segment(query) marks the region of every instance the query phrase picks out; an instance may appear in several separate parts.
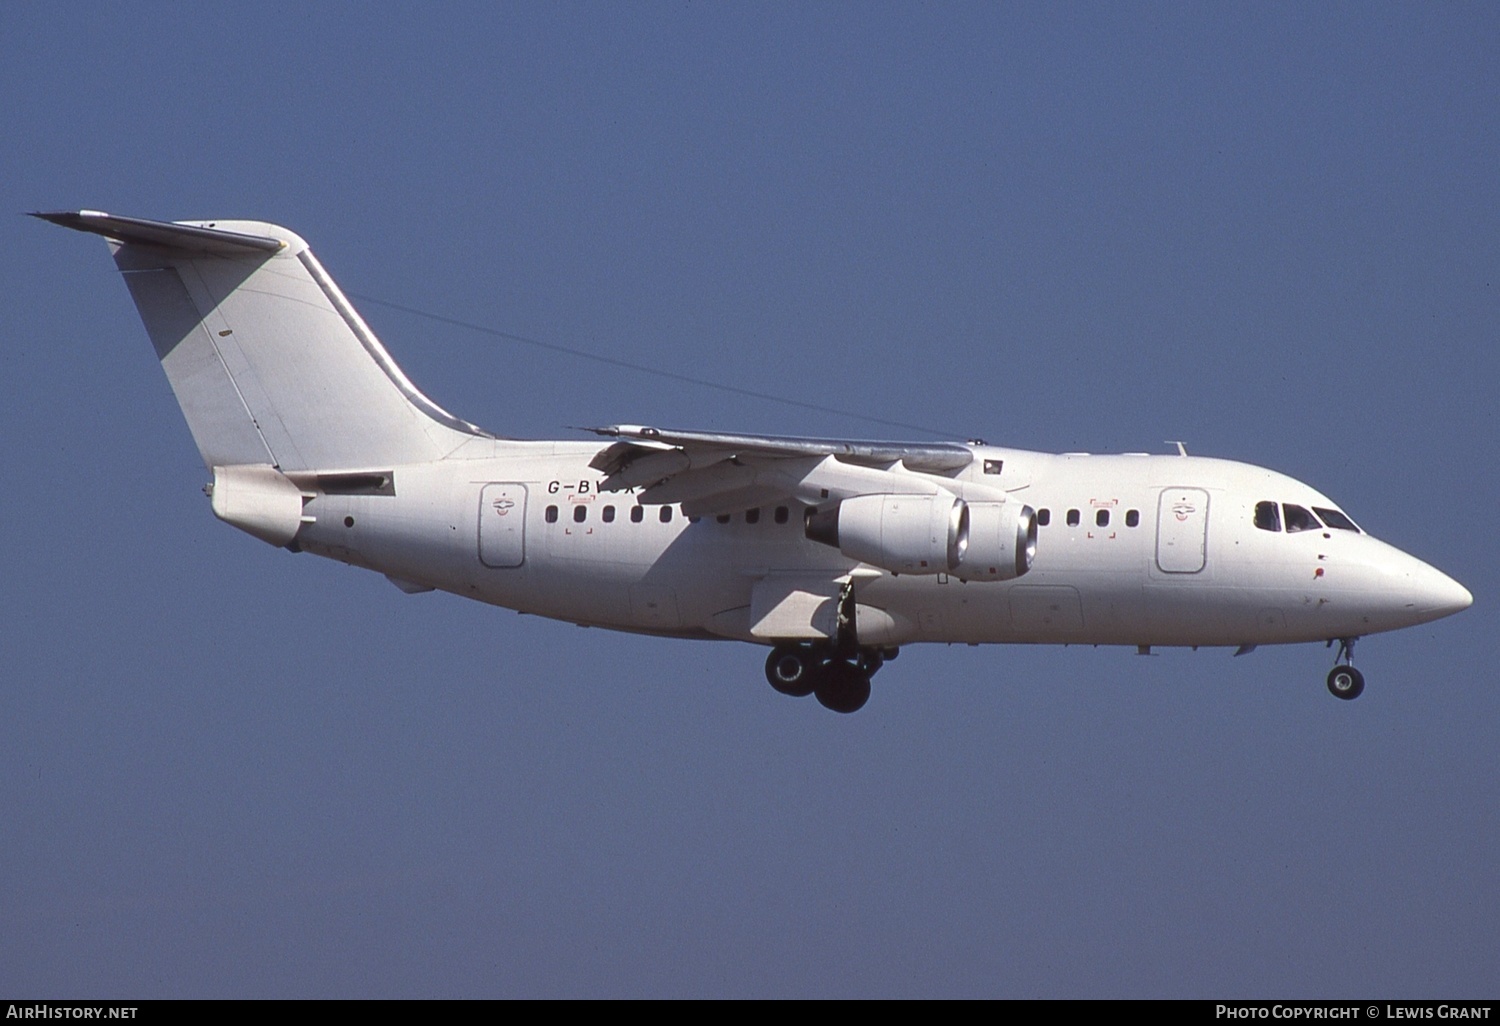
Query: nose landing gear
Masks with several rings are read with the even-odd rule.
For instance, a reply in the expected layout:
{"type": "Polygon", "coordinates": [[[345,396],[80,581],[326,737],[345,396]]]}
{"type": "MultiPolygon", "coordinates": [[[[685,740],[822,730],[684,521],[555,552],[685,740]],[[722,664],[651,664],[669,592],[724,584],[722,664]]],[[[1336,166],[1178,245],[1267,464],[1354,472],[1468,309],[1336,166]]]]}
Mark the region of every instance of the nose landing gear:
{"type": "Polygon", "coordinates": [[[1327,676],[1327,687],[1331,694],[1342,700],[1352,700],[1359,697],[1364,689],[1364,678],[1361,672],[1353,667],[1352,663],[1354,644],[1359,639],[1351,637],[1339,639],[1339,649],[1336,655],[1336,664],[1327,676]]]}

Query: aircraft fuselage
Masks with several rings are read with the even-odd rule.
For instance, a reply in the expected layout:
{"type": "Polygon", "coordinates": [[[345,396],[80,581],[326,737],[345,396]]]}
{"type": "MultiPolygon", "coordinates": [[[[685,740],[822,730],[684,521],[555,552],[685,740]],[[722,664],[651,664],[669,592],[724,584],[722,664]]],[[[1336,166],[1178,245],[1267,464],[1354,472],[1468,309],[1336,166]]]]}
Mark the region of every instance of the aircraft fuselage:
{"type": "Polygon", "coordinates": [[[967,581],[954,573],[898,574],[872,569],[804,536],[805,504],[792,501],[717,516],[685,517],[678,506],[639,504],[638,490],[606,491],[604,475],[588,466],[599,446],[572,442],[474,442],[468,448],[493,447],[494,452],[390,469],[386,494],[315,491],[295,543],[302,549],[382,572],[409,585],[435,588],[517,610],[589,625],[654,634],[770,642],[752,633],[755,589],[768,579],[832,580],[855,574],[861,643],[894,646],[915,642],[1152,645],[1259,645],[1353,637],[1434,620],[1468,604],[1467,592],[1436,570],[1361,531],[1320,526],[1293,532],[1257,528],[1254,514],[1261,503],[1337,510],[1335,504],[1309,487],[1276,472],[1225,460],[1182,456],[1047,454],[985,446],[949,486],[961,491],[966,480],[1003,490],[1038,511],[1038,549],[1029,571],[1010,581],[967,581]],[[1003,468],[986,479],[985,465],[1003,468]]]}

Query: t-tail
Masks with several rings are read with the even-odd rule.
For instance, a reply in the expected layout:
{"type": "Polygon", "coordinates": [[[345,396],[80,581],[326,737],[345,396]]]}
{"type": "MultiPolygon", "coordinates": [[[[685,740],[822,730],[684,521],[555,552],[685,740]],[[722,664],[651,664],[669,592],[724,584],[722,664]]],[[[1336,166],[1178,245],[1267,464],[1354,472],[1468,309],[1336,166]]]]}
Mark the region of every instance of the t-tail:
{"type": "Polygon", "coordinates": [[[207,467],[262,466],[286,473],[374,468],[439,459],[484,431],[439,408],[408,380],[299,236],[281,227],[253,221],[159,222],[83,211],[35,214],[55,224],[106,237],[207,467]]]}
{"type": "Polygon", "coordinates": [[[408,380],[298,235],[278,226],[254,221],[161,222],[82,211],[37,213],[42,220],[106,237],[207,468],[213,472],[212,507],[218,517],[274,545],[291,545],[302,523],[307,481],[329,474],[378,473],[394,466],[442,459],[470,440],[493,437],[435,405],[408,380]]]}

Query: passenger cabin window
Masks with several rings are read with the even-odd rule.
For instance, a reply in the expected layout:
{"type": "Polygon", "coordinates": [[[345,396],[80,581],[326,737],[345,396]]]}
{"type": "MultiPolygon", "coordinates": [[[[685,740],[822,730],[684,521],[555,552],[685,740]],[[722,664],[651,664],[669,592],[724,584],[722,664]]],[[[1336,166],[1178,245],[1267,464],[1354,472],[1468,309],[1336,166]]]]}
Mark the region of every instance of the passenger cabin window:
{"type": "Polygon", "coordinates": [[[631,522],[636,523],[642,522],[644,513],[643,507],[638,505],[631,508],[630,517],[631,522]]]}
{"type": "Polygon", "coordinates": [[[667,505],[663,505],[660,510],[659,518],[661,523],[669,523],[672,519],[672,508],[667,505]]]}
{"type": "Polygon", "coordinates": [[[1360,530],[1354,522],[1339,510],[1314,506],[1314,511],[1321,519],[1326,526],[1333,529],[1344,530],[1358,533],[1360,530]]]}
{"type": "Polygon", "coordinates": [[[754,508],[746,511],[745,516],[745,522],[748,524],[754,524],[758,523],[760,515],[760,508],[754,508]]]}
{"type": "Polygon", "coordinates": [[[1067,513],[1067,525],[1071,527],[1078,527],[1081,521],[1079,509],[1070,509],[1067,513]]]}
{"type": "Polygon", "coordinates": [[[1126,526],[1130,528],[1134,528],[1138,526],[1140,521],[1139,511],[1135,509],[1130,509],[1126,515],[1126,526]]]}
{"type": "Polygon", "coordinates": [[[545,520],[548,524],[557,522],[559,515],[558,507],[554,505],[549,505],[545,511],[545,520]]]}
{"type": "Polygon", "coordinates": [[[1278,503],[1270,501],[1262,501],[1257,503],[1254,514],[1254,524],[1259,529],[1272,532],[1277,532],[1281,531],[1281,526],[1278,503]]]}
{"type": "Polygon", "coordinates": [[[1050,509],[1045,508],[1036,511],[1036,522],[1039,526],[1044,527],[1050,525],[1050,509]]]}
{"type": "Polygon", "coordinates": [[[1110,513],[1108,509],[1099,509],[1096,513],[1096,526],[1101,527],[1108,527],[1110,520],[1110,513]]]}
{"type": "Polygon", "coordinates": [[[729,514],[721,514],[716,516],[716,521],[720,524],[729,524],[731,517],[729,514]]]}
{"type": "Polygon", "coordinates": [[[581,523],[586,520],[587,512],[587,505],[578,505],[574,507],[573,518],[576,523],[581,523]]]}
{"type": "Polygon", "coordinates": [[[785,506],[778,506],[775,511],[774,518],[776,524],[784,524],[788,522],[789,516],[789,509],[785,506]]]}
{"type": "Polygon", "coordinates": [[[606,523],[612,523],[615,518],[615,507],[612,505],[606,505],[602,511],[602,520],[606,523]]]}
{"type": "Polygon", "coordinates": [[[1321,529],[1322,525],[1307,509],[1293,504],[1283,504],[1286,533],[1294,533],[1311,530],[1315,531],[1321,529]]]}

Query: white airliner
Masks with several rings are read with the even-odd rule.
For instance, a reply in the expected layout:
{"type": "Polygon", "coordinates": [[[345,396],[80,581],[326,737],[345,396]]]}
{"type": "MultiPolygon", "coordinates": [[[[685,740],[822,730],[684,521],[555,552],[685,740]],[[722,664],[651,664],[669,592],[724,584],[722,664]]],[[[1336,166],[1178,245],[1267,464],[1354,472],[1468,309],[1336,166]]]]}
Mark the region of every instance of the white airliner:
{"type": "Polygon", "coordinates": [[[626,426],[591,429],[607,441],[528,441],[497,437],[440,409],[408,380],[297,234],[272,224],[243,221],[167,223],[81,211],[36,214],[49,222],[106,237],[213,480],[207,489],[215,516],[273,545],[376,570],[406,592],[441,590],[509,608],[592,626],[681,638],[738,640],[770,646],[765,675],[775,689],[851,713],[868,700],[871,676],[904,645],[921,642],[1237,647],[1319,641],[1340,643],[1327,686],[1339,698],[1357,698],[1365,682],[1351,663],[1357,637],[1432,621],[1470,606],[1470,592],[1442,572],[1364,533],[1330,498],[1285,475],[1241,463],[1189,456],[1045,454],[982,444],[909,444],[709,433],[626,426]]]}

